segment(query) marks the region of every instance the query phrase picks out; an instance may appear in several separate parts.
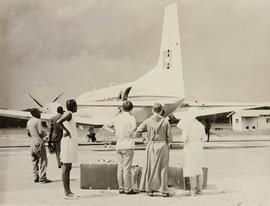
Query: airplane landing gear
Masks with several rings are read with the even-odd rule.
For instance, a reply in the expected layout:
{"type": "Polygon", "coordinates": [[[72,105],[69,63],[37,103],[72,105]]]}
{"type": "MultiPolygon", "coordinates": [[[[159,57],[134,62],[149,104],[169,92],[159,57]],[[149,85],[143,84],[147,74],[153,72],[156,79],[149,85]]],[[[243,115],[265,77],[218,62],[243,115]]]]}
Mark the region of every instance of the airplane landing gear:
{"type": "Polygon", "coordinates": [[[96,142],[97,138],[96,140],[96,133],[94,129],[95,128],[91,128],[91,126],[88,131],[88,134],[86,135],[87,139],[87,142],[96,142]]]}

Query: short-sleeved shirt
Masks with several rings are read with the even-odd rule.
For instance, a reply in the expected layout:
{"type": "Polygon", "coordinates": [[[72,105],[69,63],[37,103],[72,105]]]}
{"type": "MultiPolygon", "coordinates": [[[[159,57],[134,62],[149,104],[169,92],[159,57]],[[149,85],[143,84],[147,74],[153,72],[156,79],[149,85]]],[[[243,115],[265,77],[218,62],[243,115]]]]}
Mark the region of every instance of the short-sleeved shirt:
{"type": "Polygon", "coordinates": [[[30,118],[32,119],[28,120],[27,125],[27,129],[30,133],[31,137],[34,138],[43,139],[43,138],[45,135],[46,134],[42,126],[41,121],[40,119],[34,118],[30,118]]]}
{"type": "Polygon", "coordinates": [[[113,123],[116,133],[115,133],[117,140],[116,149],[134,149],[135,145],[135,143],[133,139],[133,134],[136,128],[136,121],[135,119],[130,113],[126,112],[122,112],[114,118],[113,123]]]}

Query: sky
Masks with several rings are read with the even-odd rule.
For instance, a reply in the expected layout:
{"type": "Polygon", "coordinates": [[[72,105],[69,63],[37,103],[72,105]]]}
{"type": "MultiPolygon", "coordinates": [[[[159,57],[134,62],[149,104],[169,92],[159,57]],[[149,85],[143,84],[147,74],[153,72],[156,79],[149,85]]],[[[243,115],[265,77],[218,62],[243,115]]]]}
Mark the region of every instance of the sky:
{"type": "Polygon", "coordinates": [[[57,0],[53,1],[39,0],[0,0],[0,108],[21,109],[36,106],[26,93],[30,92],[42,103],[51,102],[59,93],[64,92],[61,102],[69,98],[76,98],[82,93],[107,86],[111,83],[122,83],[135,80],[153,68],[158,59],[164,10],[165,6],[172,2],[177,2],[179,19],[184,79],[187,100],[239,102],[270,102],[270,20],[270,0],[150,0],[57,0]]]}

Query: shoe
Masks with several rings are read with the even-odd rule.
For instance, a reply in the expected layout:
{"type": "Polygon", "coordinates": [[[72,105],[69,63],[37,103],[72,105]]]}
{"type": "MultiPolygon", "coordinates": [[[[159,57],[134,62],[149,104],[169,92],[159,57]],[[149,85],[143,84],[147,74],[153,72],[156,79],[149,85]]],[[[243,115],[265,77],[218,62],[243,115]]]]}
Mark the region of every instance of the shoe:
{"type": "Polygon", "coordinates": [[[65,198],[63,199],[70,200],[76,199],[80,196],[78,196],[73,193],[71,193],[69,194],[63,197],[65,198]]]}
{"type": "Polygon", "coordinates": [[[134,194],[138,194],[138,192],[134,190],[129,190],[131,191],[126,191],[125,194],[129,195],[134,194]]]}
{"type": "Polygon", "coordinates": [[[44,180],[40,180],[40,183],[46,184],[47,183],[51,183],[52,181],[48,179],[42,179],[44,180]]]}
{"type": "Polygon", "coordinates": [[[39,182],[39,177],[37,176],[34,180],[35,184],[37,182],[39,182]]]}
{"type": "Polygon", "coordinates": [[[77,195],[71,192],[69,195],[74,196],[72,197],[78,198],[80,196],[78,195],[77,195]]]}
{"type": "Polygon", "coordinates": [[[175,192],[162,192],[162,196],[165,197],[173,197],[175,194],[175,192]]]}
{"type": "Polygon", "coordinates": [[[154,195],[154,192],[152,191],[147,191],[147,195],[151,197],[155,196],[154,195]]]}
{"type": "Polygon", "coordinates": [[[201,191],[198,191],[198,189],[195,193],[195,194],[199,195],[203,195],[205,194],[201,191]]]}
{"type": "Polygon", "coordinates": [[[62,167],[62,165],[58,165],[58,168],[61,169],[62,167]]]}
{"type": "Polygon", "coordinates": [[[119,189],[119,194],[125,194],[125,193],[124,189],[119,189]]]}
{"type": "Polygon", "coordinates": [[[195,192],[194,191],[190,191],[185,195],[190,196],[195,196],[195,192]]]}

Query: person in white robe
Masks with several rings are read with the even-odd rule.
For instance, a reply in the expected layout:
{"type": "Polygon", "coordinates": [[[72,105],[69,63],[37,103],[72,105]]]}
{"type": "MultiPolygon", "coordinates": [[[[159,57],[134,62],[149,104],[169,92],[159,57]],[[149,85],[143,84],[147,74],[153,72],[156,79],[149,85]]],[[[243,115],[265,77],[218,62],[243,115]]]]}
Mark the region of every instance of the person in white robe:
{"type": "Polygon", "coordinates": [[[204,163],[203,142],[207,140],[205,133],[204,126],[193,116],[184,118],[179,122],[177,126],[182,130],[182,140],[184,143],[184,150],[183,148],[184,156],[184,160],[183,173],[184,177],[189,177],[190,184],[190,188],[189,195],[194,195],[195,193],[202,194],[203,178],[203,172],[202,168],[204,163]]]}

